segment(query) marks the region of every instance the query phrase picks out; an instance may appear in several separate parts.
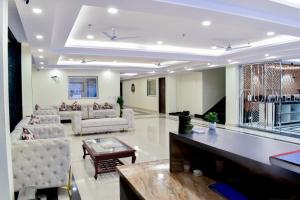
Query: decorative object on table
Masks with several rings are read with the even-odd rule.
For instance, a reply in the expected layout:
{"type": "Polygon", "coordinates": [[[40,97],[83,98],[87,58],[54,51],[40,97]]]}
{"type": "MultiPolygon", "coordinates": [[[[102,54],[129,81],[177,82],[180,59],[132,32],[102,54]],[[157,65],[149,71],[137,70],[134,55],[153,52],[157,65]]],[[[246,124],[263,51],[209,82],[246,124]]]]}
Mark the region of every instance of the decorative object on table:
{"type": "Polygon", "coordinates": [[[122,117],[123,112],[124,100],[122,96],[119,96],[117,99],[117,103],[119,104],[120,108],[120,117],[122,117]]]}
{"type": "Polygon", "coordinates": [[[209,122],[209,129],[214,130],[215,130],[216,126],[216,122],[218,122],[217,113],[215,112],[209,112],[209,113],[205,115],[205,119],[209,122]]]}
{"type": "Polygon", "coordinates": [[[133,84],[131,84],[131,92],[133,92],[134,94],[135,90],[135,85],[133,84]]]}
{"type": "Polygon", "coordinates": [[[181,134],[185,134],[192,133],[193,125],[191,123],[191,116],[189,115],[180,115],[179,118],[179,124],[178,133],[181,134]]]}

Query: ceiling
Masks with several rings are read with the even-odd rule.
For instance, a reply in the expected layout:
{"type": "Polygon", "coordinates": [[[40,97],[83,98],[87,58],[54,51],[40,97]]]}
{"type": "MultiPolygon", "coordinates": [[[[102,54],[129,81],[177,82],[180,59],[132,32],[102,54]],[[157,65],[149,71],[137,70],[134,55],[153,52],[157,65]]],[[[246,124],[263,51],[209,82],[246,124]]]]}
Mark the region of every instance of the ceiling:
{"type": "Polygon", "coordinates": [[[33,0],[27,5],[21,0],[14,0],[17,10],[22,24],[19,31],[15,28],[18,20],[11,20],[10,27],[14,27],[12,31],[17,34],[23,33],[31,48],[33,58],[37,68],[48,68],[113,69],[118,70],[122,73],[136,73],[140,75],[147,75],[151,72],[159,73],[178,72],[188,70],[198,70],[238,63],[245,63],[276,59],[292,59],[299,58],[300,42],[300,9],[271,0],[191,0],[100,0],[33,0]],[[135,38],[112,41],[102,33],[106,32],[111,35],[114,29],[116,36],[123,37],[138,36],[135,38]],[[226,47],[229,43],[233,47],[248,45],[252,47],[228,51],[219,46],[226,47]],[[118,14],[108,14],[108,8],[118,8],[118,14]],[[32,12],[34,8],[39,8],[42,12],[37,14],[32,12]],[[201,25],[204,21],[212,23],[208,26],[201,25]],[[41,35],[44,39],[37,39],[36,35],[41,35]],[[267,36],[268,31],[275,33],[267,36]],[[93,62],[82,62],[82,60],[88,60],[93,62]],[[156,43],[162,40],[161,44],[156,43]]]}

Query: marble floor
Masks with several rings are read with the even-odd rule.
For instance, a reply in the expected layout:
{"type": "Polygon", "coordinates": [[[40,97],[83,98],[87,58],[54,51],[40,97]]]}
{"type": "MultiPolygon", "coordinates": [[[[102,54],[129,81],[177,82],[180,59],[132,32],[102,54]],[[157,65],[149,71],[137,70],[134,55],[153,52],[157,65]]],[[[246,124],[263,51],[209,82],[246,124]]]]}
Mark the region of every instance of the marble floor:
{"type": "MultiPolygon", "coordinates": [[[[98,176],[97,180],[94,179],[94,169],[91,163],[89,156],[84,160],[82,157],[83,154],[82,149],[82,140],[87,139],[94,138],[115,137],[123,141],[137,150],[136,154],[137,158],[136,162],[141,162],[158,160],[163,159],[168,159],[169,155],[169,131],[176,131],[178,126],[178,120],[173,117],[150,114],[146,115],[137,114],[135,121],[136,127],[134,131],[124,132],[119,132],[107,134],[99,134],[83,136],[74,136],[71,128],[71,124],[65,124],[66,131],[71,140],[71,162],[74,177],[82,200],[91,200],[95,199],[112,200],[119,200],[119,178],[117,173],[110,173],[98,176]]],[[[275,139],[283,139],[273,135],[268,135],[269,133],[234,127],[230,127],[232,129],[245,132],[249,134],[258,135],[266,137],[275,137],[275,139]]],[[[192,122],[195,127],[205,127],[206,123],[200,120],[193,120],[192,122]]],[[[129,165],[131,164],[131,158],[121,160],[125,163],[129,165]]],[[[293,139],[292,142],[299,143],[300,145],[300,140],[293,139]]],[[[224,126],[218,126],[221,128],[229,128],[224,126]]]]}

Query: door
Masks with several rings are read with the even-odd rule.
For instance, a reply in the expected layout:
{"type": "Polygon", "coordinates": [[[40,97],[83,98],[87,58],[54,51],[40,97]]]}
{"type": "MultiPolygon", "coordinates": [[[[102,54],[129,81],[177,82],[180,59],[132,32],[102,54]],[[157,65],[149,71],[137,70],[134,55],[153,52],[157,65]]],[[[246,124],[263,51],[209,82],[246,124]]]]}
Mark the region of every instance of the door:
{"type": "Polygon", "coordinates": [[[165,115],[166,111],[165,98],[165,78],[159,78],[159,113],[164,113],[165,115]]]}

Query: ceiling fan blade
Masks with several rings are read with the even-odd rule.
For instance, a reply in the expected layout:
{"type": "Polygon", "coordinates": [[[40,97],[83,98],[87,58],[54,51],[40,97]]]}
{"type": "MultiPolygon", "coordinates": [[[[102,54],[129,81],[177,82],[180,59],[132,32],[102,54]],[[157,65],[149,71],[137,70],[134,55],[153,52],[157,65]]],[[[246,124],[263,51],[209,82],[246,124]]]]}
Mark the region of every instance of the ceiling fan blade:
{"type": "Polygon", "coordinates": [[[114,36],[106,32],[102,32],[102,34],[103,34],[110,39],[113,39],[114,36]]]}
{"type": "Polygon", "coordinates": [[[118,37],[114,39],[116,40],[121,40],[132,39],[139,38],[139,36],[130,36],[126,37],[118,37]]]}

